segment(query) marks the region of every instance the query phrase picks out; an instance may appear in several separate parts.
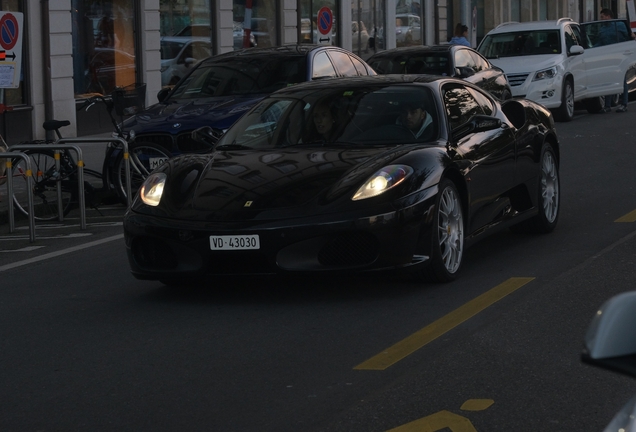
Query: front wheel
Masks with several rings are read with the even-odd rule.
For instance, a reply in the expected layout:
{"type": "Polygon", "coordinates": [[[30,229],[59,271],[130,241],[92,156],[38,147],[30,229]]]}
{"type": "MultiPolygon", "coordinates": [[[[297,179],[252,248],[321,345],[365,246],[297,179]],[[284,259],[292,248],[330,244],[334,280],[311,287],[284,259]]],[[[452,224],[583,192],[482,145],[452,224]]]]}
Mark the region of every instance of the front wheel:
{"type": "Polygon", "coordinates": [[[538,189],[537,187],[539,212],[529,221],[531,231],[538,233],[548,233],[554,230],[558,220],[560,208],[560,193],[559,170],[558,164],[555,153],[551,145],[546,143],[542,151],[540,166],[538,189]]]}
{"type": "Polygon", "coordinates": [[[570,79],[566,79],[563,84],[562,94],[562,98],[561,106],[554,111],[554,116],[556,121],[563,122],[568,122],[572,120],[574,116],[574,90],[572,81],[570,79]]]}
{"type": "MultiPolygon", "coordinates": [[[[154,169],[160,166],[164,163],[172,156],[170,152],[164,148],[156,144],[147,142],[129,144],[130,177],[131,191],[132,195],[136,194],[142,183],[154,169]]],[[[121,152],[117,158],[114,165],[114,180],[116,192],[123,204],[127,204],[126,179],[126,166],[123,152],[121,152]]]]}
{"type": "Polygon", "coordinates": [[[460,197],[456,187],[452,181],[445,179],[440,183],[434,211],[431,237],[432,241],[430,261],[426,270],[425,278],[434,282],[449,282],[456,278],[460,270],[464,252],[464,234],[463,211],[460,197]]]}

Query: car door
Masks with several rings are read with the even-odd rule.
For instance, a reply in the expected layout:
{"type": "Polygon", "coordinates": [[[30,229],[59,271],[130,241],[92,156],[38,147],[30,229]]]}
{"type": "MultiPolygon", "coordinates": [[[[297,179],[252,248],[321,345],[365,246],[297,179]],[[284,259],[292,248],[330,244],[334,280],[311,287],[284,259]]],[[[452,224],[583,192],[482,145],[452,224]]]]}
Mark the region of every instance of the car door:
{"type": "Polygon", "coordinates": [[[583,97],[588,91],[587,85],[588,81],[586,71],[586,52],[579,55],[574,55],[570,54],[570,50],[574,45],[579,45],[585,49],[586,43],[578,25],[566,25],[563,32],[565,45],[564,58],[564,69],[569,72],[573,76],[574,94],[576,99],[580,99],[579,96],[583,97]]]}
{"type": "Polygon", "coordinates": [[[631,32],[623,20],[606,20],[581,24],[587,38],[589,45],[586,50],[586,69],[588,80],[589,96],[596,96],[622,92],[624,78],[627,71],[636,61],[636,45],[629,36],[631,32]]]}
{"type": "Polygon", "coordinates": [[[467,181],[469,206],[470,210],[468,227],[470,233],[494,221],[509,205],[509,200],[504,196],[505,192],[511,189],[514,183],[515,159],[515,141],[514,134],[507,122],[503,122],[500,128],[457,137],[457,132],[476,115],[495,115],[495,104],[484,92],[456,84],[447,84],[443,89],[443,100],[450,130],[454,160],[463,168],[467,181]]]}

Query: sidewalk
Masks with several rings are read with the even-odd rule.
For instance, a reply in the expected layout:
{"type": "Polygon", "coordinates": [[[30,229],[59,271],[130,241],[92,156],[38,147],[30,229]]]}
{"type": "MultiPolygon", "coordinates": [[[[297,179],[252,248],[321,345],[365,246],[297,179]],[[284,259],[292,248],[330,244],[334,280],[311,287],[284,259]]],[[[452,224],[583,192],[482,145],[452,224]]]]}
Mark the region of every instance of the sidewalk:
{"type": "MultiPolygon", "coordinates": [[[[103,163],[106,143],[80,143],[78,144],[72,143],[80,148],[85,167],[101,172],[103,163]]],[[[9,224],[9,203],[10,199],[7,195],[7,183],[0,185],[0,225],[9,224]]],[[[20,211],[14,211],[15,222],[28,220],[20,211]]],[[[110,133],[105,134],[91,135],[80,137],[77,139],[88,138],[105,138],[110,137],[110,133]]],[[[76,157],[75,152],[72,151],[73,156],[76,157]]]]}

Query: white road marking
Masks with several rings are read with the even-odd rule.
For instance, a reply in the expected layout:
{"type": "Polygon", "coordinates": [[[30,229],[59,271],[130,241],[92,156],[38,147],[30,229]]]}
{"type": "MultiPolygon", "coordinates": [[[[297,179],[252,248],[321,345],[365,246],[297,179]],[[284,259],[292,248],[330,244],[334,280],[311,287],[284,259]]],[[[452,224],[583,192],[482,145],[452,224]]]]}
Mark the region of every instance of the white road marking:
{"type": "Polygon", "coordinates": [[[113,236],[76,246],[55,252],[53,252],[29,259],[6,265],[0,267],[0,273],[12,269],[37,262],[60,256],[102,244],[121,239],[123,238],[123,234],[120,234],[113,236]]]}
{"type": "MultiPolygon", "coordinates": [[[[72,228],[76,228],[80,227],[80,224],[72,224],[74,225],[66,224],[47,224],[45,225],[37,225],[35,229],[51,229],[72,228]]],[[[87,228],[90,227],[102,227],[119,226],[123,226],[123,222],[101,222],[99,223],[91,223],[87,224],[87,228]]],[[[27,226],[16,227],[16,230],[27,230],[30,228],[27,226]]]]}
{"type": "MultiPolygon", "coordinates": [[[[85,237],[94,235],[92,233],[73,233],[69,234],[62,234],[51,236],[45,237],[36,235],[36,240],[60,239],[71,238],[78,238],[85,237]]],[[[0,238],[0,241],[23,240],[27,240],[31,238],[28,236],[4,236],[0,238]]]]}
{"type": "Polygon", "coordinates": [[[7,250],[0,250],[0,253],[19,252],[28,252],[39,249],[45,247],[43,246],[28,246],[30,247],[19,248],[21,249],[7,250]]]}

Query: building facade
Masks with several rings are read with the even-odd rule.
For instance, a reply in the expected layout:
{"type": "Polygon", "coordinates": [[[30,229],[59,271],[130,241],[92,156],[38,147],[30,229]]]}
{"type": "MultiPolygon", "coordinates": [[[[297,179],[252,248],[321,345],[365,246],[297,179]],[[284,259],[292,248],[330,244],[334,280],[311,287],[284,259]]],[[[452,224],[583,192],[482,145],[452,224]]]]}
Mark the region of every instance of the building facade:
{"type": "Polygon", "coordinates": [[[544,20],[570,17],[580,22],[597,20],[601,8],[611,8],[618,18],[627,18],[626,2],[614,0],[256,0],[95,0],[0,0],[0,11],[23,13],[22,70],[18,88],[0,89],[2,127],[1,132],[10,145],[25,140],[46,138],[42,125],[46,119],[70,120],[71,125],[61,130],[65,138],[112,131],[111,121],[103,107],[96,106],[86,111],[77,109],[88,96],[96,94],[109,95],[118,86],[136,91],[145,88],[145,104],[153,104],[160,88],[174,84],[198,59],[249,46],[272,46],[301,43],[333,44],[348,49],[366,59],[377,51],[398,46],[445,43],[452,37],[455,24],[462,23],[469,27],[469,38],[475,48],[487,32],[502,22],[544,20]]]}

